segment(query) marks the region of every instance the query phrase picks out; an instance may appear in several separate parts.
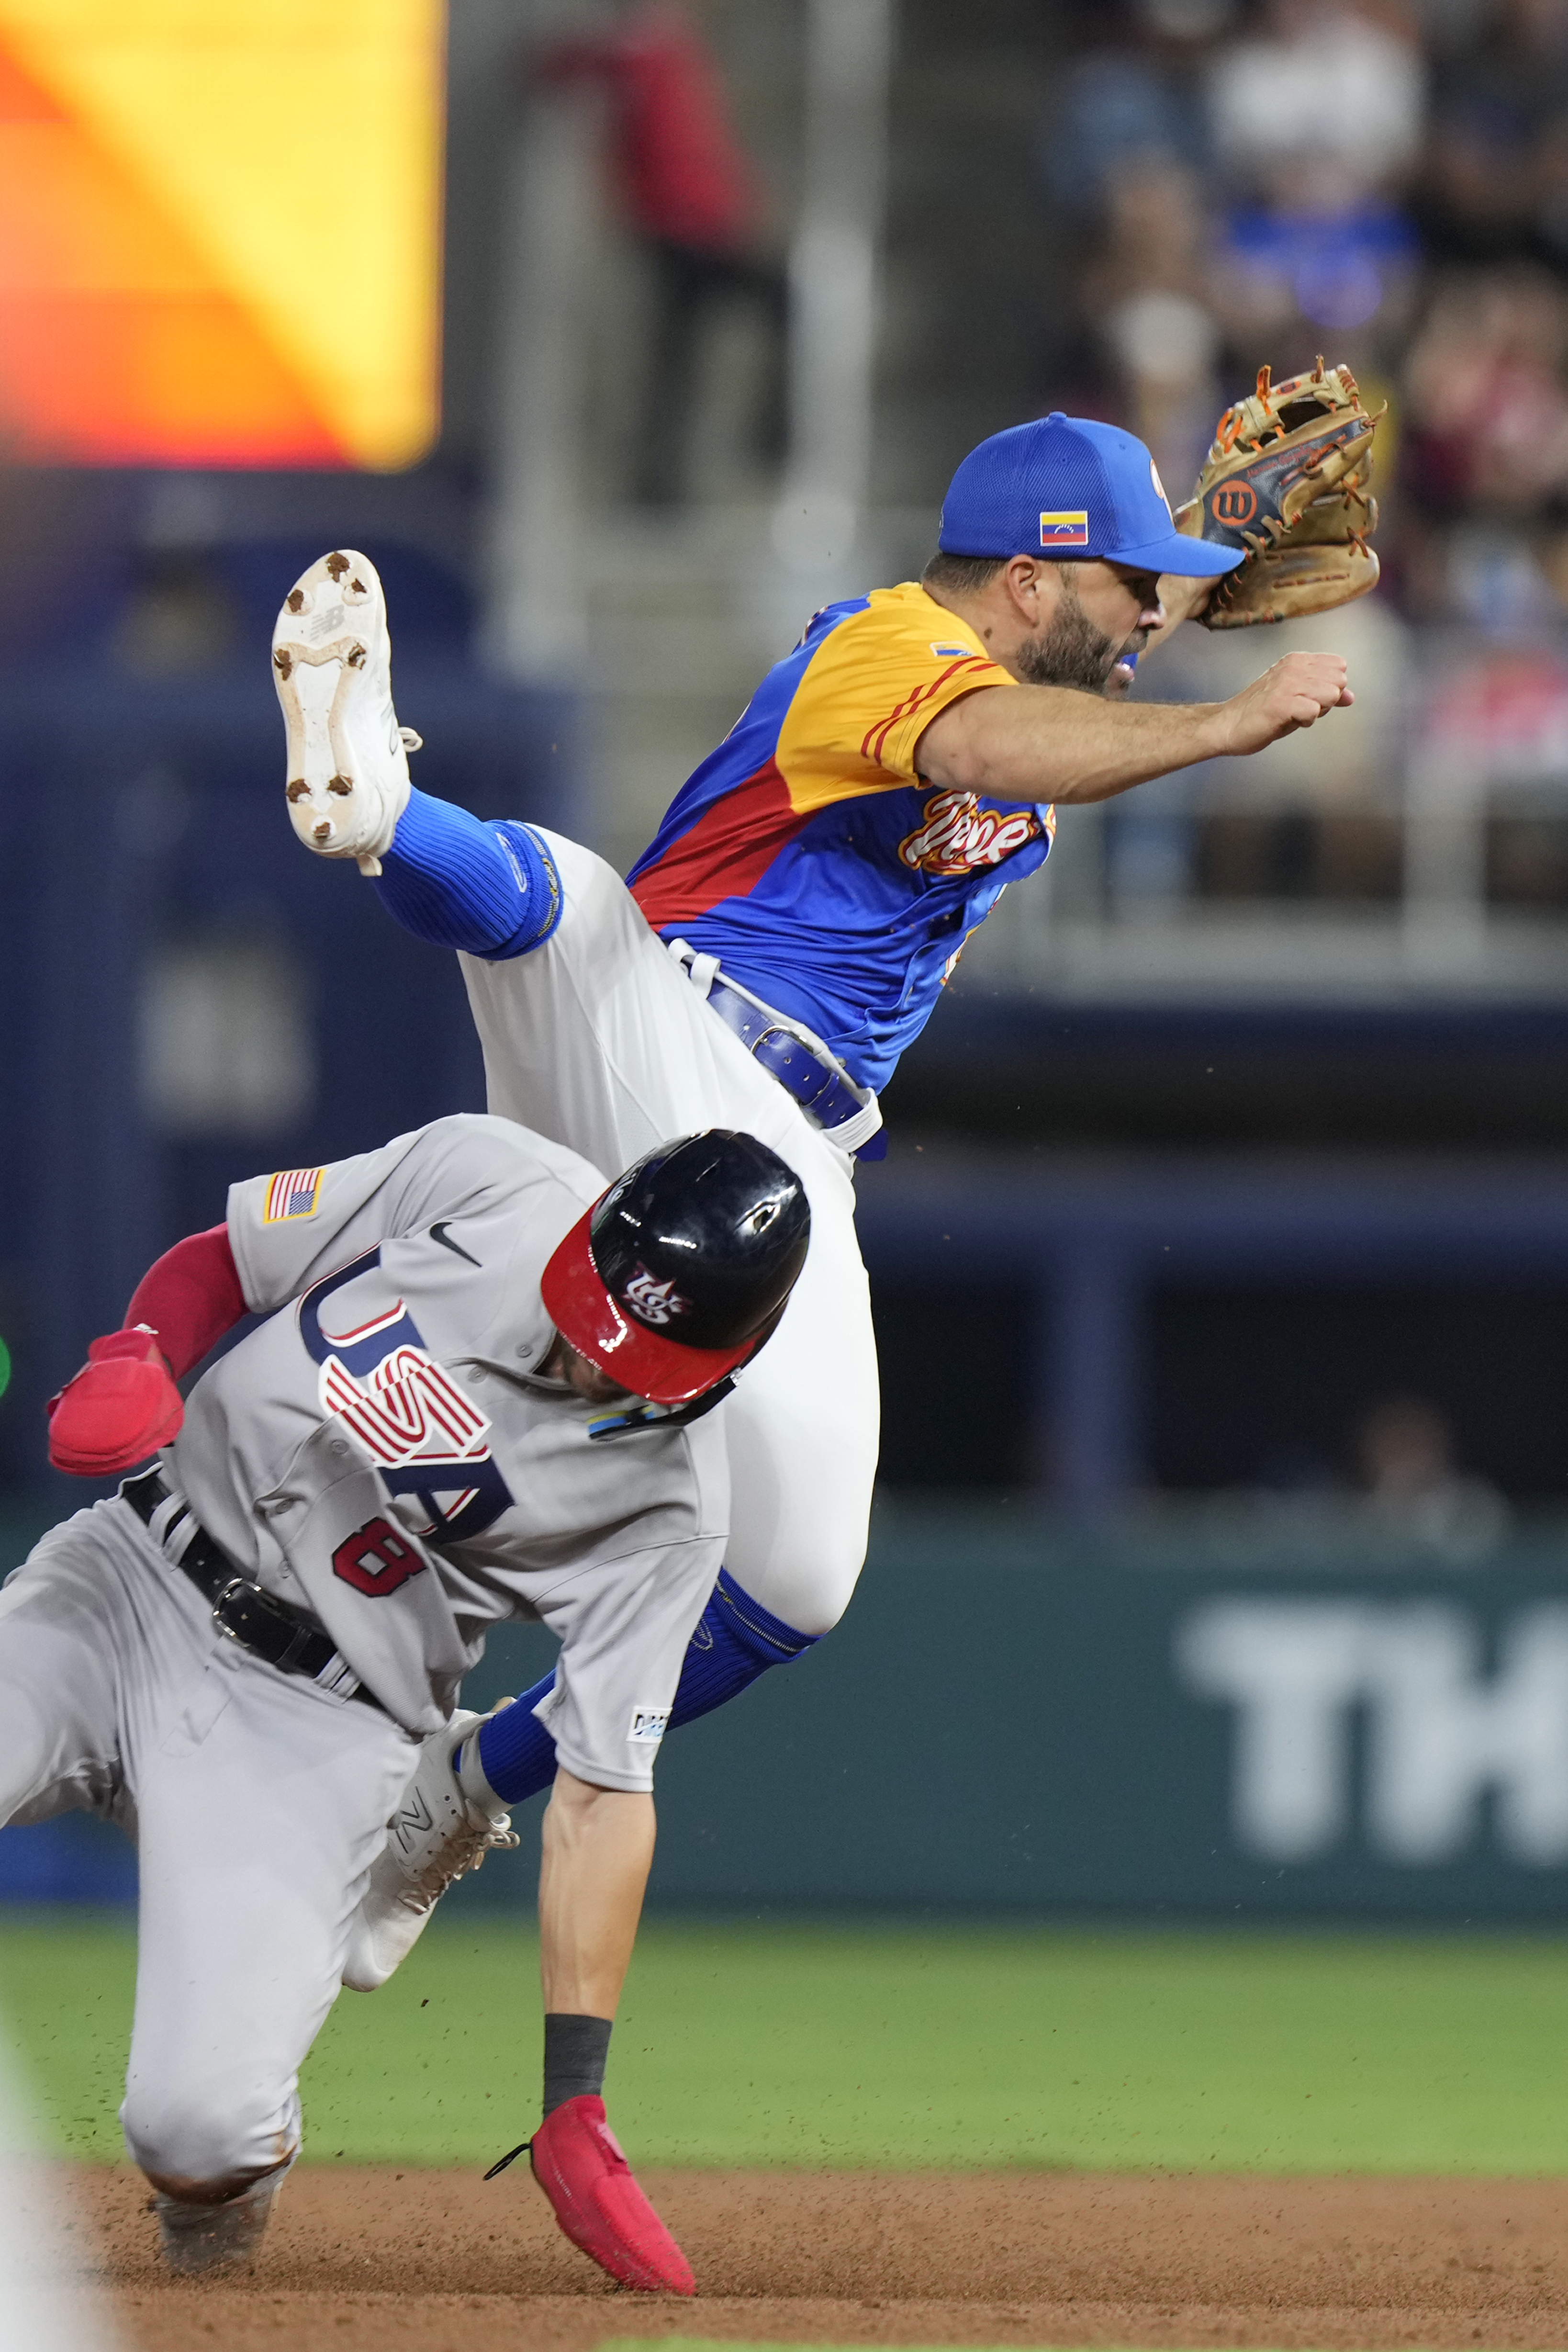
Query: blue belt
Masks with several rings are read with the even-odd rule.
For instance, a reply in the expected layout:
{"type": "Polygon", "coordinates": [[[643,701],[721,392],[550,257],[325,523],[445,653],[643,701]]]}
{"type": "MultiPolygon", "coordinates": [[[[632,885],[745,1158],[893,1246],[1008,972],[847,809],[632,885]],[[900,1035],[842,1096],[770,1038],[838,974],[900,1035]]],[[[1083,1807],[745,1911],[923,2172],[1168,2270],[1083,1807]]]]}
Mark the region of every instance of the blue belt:
{"type": "Polygon", "coordinates": [[[706,1000],[758,1062],[823,1129],[830,1132],[858,1114],[865,1106],[833,1067],[793,1033],[726,982],[721,974],[715,974],[706,1000]]]}

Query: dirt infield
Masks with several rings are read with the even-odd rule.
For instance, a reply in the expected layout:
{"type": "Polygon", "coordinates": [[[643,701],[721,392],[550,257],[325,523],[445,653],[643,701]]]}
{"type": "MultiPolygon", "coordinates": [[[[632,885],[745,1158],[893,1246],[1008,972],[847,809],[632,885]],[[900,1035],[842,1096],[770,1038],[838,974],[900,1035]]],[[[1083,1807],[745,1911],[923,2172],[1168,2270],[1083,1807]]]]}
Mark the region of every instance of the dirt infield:
{"type": "Polygon", "coordinates": [[[961,2175],[648,2173],[645,2183],[689,2253],[702,2290],[695,2303],[616,2292],[566,2242],[521,2166],[489,2186],[469,2173],[320,2167],[300,2170],[287,2186],[268,2248],[248,2278],[217,2287],[161,2284],[142,2184],[128,2170],[85,2170],[71,2177],[70,2200],[134,2346],[175,2352],[265,2346],[297,2352],[585,2352],[609,2337],[674,2333],[782,2342],[1288,2347],[1568,2347],[1568,2180],[1198,2178],[1057,2173],[961,2175]]]}

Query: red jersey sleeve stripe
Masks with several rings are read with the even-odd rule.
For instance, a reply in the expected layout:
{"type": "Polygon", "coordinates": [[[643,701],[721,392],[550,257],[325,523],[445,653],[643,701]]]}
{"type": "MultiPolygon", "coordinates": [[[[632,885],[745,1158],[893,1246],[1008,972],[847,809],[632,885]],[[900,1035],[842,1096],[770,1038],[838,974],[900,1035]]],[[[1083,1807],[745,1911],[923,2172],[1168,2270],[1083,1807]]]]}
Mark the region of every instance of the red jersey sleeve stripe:
{"type": "Polygon", "coordinates": [[[862,741],[862,756],[875,759],[888,731],[925,697],[938,688],[963,663],[953,663],[936,680],[926,681],[910,690],[884,718],[873,723],[862,741]]]}
{"type": "Polygon", "coordinates": [[[990,668],[996,666],[980,656],[969,656],[950,665],[936,678],[924,683],[904,697],[889,714],[869,730],[861,745],[862,755],[879,761],[888,735],[895,725],[941,689],[958,671],[970,667],[990,668]]]}

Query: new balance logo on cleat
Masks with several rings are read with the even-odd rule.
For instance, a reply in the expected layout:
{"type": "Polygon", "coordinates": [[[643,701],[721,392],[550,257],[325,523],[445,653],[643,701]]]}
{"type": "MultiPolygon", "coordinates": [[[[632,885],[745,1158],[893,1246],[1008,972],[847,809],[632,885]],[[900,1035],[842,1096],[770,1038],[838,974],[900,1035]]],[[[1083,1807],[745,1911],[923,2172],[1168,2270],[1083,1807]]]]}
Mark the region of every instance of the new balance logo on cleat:
{"type": "Polygon", "coordinates": [[[487,1852],[519,1843],[504,1806],[479,1776],[476,1792],[466,1790],[454,1762],[485,1718],[458,1707],[444,1729],[423,1741],[416,1769],[400,1806],[389,1822],[385,1845],[371,1871],[365,1893],[350,1927],[341,1979],[350,1990],[372,1990],[386,1980],[416,1942],[442,1894],[455,1880],[479,1866],[487,1852]]]}
{"type": "Polygon", "coordinates": [[[434,1828],[434,1816],[423,1793],[416,1788],[389,1824],[389,1831],[406,1853],[412,1852],[416,1839],[434,1828]]]}

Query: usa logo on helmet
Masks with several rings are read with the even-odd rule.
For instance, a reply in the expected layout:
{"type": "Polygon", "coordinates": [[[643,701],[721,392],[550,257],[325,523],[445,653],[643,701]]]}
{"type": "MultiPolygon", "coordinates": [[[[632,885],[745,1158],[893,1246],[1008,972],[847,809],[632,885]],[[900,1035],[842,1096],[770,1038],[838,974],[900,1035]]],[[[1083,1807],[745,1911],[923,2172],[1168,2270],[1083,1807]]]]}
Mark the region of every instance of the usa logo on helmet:
{"type": "Polygon", "coordinates": [[[660,1281],[639,1262],[622,1294],[622,1301],[639,1319],[655,1328],[663,1328],[679,1316],[690,1312],[691,1302],[674,1289],[674,1276],[660,1281]]]}

